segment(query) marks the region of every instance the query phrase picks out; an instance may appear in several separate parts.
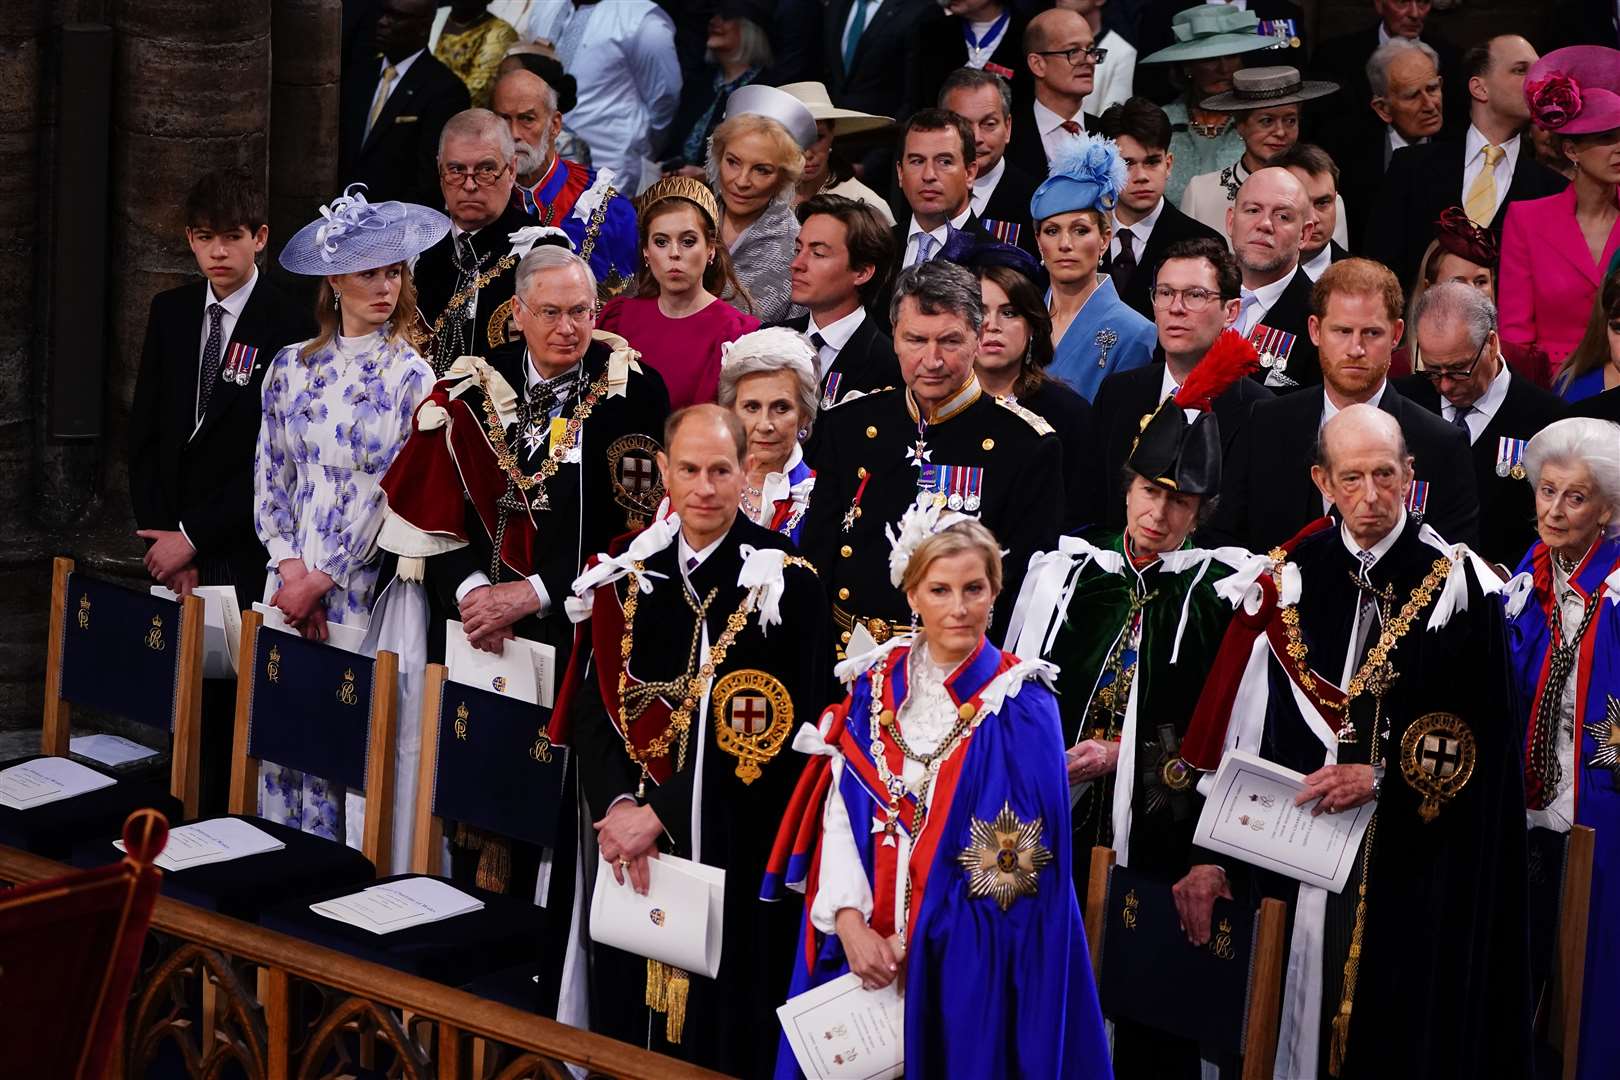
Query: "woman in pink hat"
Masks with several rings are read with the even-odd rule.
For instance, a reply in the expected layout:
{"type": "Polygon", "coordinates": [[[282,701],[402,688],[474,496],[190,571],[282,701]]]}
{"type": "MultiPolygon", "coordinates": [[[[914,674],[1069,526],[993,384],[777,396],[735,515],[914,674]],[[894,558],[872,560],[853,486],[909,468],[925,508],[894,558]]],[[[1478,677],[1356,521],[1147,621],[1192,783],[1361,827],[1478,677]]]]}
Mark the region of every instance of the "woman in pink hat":
{"type": "Polygon", "coordinates": [[[1541,58],[1526,76],[1524,90],[1534,125],[1553,134],[1563,155],[1574,165],[1574,180],[1562,194],[1510,204],[1504,228],[1500,281],[1501,334],[1504,341],[1540,346],[1555,366],[1563,363],[1580,340],[1605,268],[1620,247],[1620,76],[1620,50],[1584,45],[1559,49],[1541,58]]]}

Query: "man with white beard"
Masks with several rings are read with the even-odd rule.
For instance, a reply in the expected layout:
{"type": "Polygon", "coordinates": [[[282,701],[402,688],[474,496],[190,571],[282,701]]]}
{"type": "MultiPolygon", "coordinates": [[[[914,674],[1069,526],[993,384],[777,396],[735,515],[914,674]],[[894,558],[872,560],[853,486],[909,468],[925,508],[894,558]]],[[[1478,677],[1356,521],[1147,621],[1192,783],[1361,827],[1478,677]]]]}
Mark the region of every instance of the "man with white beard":
{"type": "Polygon", "coordinates": [[[500,77],[492,90],[491,109],[510,125],[516,149],[516,179],[511,200],[540,225],[561,228],[571,240],[577,253],[591,264],[604,298],[617,293],[632,280],[640,265],[636,210],[630,198],[621,192],[611,169],[593,170],[558,156],[555,144],[563,122],[555,89],[534,73],[519,68],[500,77]]]}

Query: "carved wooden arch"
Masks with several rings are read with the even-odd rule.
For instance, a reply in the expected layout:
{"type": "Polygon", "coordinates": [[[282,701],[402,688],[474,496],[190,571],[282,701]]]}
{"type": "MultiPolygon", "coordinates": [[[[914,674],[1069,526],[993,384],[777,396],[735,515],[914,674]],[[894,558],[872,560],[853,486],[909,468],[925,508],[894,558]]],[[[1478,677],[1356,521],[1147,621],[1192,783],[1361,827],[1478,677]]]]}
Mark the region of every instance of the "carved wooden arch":
{"type": "Polygon", "coordinates": [[[139,998],[129,1024],[126,1042],[126,1077],[144,1076],[164,1039],[172,1039],[182,1055],[188,1075],[203,1080],[219,1076],[224,1065],[233,1059],[251,1080],[268,1080],[266,1025],[252,995],[246,991],[223,953],[190,942],[182,946],[157,968],[139,998]],[[188,1001],[187,984],[192,982],[199,989],[211,976],[223,996],[224,1006],[208,1034],[210,1045],[205,1049],[198,1044],[199,1026],[184,1014],[189,1006],[201,1011],[203,1003],[188,1001]],[[156,1015],[166,995],[168,1007],[161,1016],[156,1015]]]}
{"type": "Polygon", "coordinates": [[[352,1024],[361,1037],[373,1035],[393,1048],[396,1056],[395,1064],[388,1075],[404,1077],[410,1080],[430,1080],[434,1076],[430,1059],[406,1033],[391,1011],[363,998],[350,996],[337,1005],[321,1022],[311,1035],[303,1053],[296,1075],[299,1080],[329,1080],[338,1073],[321,1073],[316,1072],[329,1053],[336,1052],[342,1061],[347,1055],[335,1042],[338,1033],[352,1024]]]}
{"type": "Polygon", "coordinates": [[[554,1060],[537,1054],[529,1053],[517,1058],[498,1073],[493,1080],[570,1080],[571,1075],[566,1068],[554,1060]]]}

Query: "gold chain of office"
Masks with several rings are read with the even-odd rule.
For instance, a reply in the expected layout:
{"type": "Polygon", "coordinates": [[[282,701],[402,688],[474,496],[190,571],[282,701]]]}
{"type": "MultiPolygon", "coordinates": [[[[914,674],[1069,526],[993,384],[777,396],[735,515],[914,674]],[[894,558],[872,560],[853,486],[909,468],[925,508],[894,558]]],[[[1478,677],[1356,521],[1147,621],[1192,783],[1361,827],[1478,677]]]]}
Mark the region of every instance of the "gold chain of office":
{"type": "Polygon", "coordinates": [[[552,446],[548,455],[533,475],[524,474],[518,466],[518,456],[507,444],[504,427],[493,404],[486,375],[480,374],[480,383],[484,392],[482,405],[490,441],[499,465],[514,485],[524,492],[543,484],[555,474],[566,455],[572,450],[586,421],[606,391],[609,375],[606,371],[589,388],[587,393],[576,407],[566,426],[563,436],[552,446]]]}
{"type": "MultiPolygon", "coordinates": [[[[1442,558],[1434,561],[1429,573],[1412,592],[1400,610],[1385,628],[1352,679],[1342,700],[1329,700],[1320,693],[1309,663],[1309,651],[1300,634],[1297,605],[1286,605],[1280,612],[1287,644],[1287,653],[1294,666],[1297,682],[1320,706],[1338,713],[1346,713],[1352,701],[1370,689],[1379,698],[1387,688],[1384,672],[1389,655],[1410,629],[1416,617],[1430,602],[1436,589],[1450,572],[1450,559],[1442,558]]],[[[1282,569],[1287,555],[1280,548],[1269,553],[1273,563],[1272,572],[1280,594],[1282,586],[1282,569]]]]}

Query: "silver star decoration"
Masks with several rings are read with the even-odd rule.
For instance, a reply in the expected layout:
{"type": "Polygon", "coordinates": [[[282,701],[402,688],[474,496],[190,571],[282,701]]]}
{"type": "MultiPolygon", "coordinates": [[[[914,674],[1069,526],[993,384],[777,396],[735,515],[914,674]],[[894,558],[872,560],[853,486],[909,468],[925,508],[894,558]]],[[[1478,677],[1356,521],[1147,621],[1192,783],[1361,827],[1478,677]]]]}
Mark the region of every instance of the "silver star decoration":
{"type": "Polygon", "coordinates": [[[521,437],[526,450],[531,455],[537,452],[546,442],[548,431],[547,425],[531,422],[525,429],[521,437]]]}
{"type": "Polygon", "coordinates": [[[907,459],[909,464],[920,469],[924,463],[931,462],[931,450],[927,448],[925,439],[920,437],[917,443],[907,450],[907,459]]]}
{"type": "Polygon", "coordinates": [[[1595,740],[1597,747],[1588,765],[1593,768],[1609,768],[1620,778],[1620,700],[1610,695],[1607,699],[1606,717],[1602,721],[1585,725],[1587,731],[1595,740]]]}

